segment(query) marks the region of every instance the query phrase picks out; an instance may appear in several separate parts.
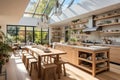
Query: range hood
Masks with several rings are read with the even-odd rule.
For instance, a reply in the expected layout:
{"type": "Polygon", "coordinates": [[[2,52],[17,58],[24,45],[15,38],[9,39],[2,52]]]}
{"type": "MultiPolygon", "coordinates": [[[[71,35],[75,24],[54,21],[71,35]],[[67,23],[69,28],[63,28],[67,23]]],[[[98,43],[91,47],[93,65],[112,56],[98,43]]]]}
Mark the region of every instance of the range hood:
{"type": "Polygon", "coordinates": [[[97,27],[87,28],[83,29],[83,32],[89,32],[101,30],[99,26],[95,26],[97,27]]]}

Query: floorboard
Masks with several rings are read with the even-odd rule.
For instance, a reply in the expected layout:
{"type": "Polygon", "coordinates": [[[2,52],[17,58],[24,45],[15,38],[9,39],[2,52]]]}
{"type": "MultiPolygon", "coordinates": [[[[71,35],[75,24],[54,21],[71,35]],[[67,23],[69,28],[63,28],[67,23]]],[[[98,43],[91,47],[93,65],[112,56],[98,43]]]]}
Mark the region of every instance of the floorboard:
{"type": "MultiPolygon", "coordinates": [[[[62,76],[61,79],[56,79],[59,80],[120,80],[120,66],[114,65],[115,64],[110,64],[110,71],[106,71],[98,74],[97,75],[96,77],[90,76],[92,75],[88,73],[69,64],[66,64],[67,75],[66,77],[62,75],[60,76],[62,76]]],[[[26,69],[23,63],[19,54],[15,54],[17,55],[12,55],[8,63],[5,65],[7,70],[7,80],[40,80],[37,76],[37,72],[35,69],[32,73],[32,76],[29,76],[29,73],[26,69]]],[[[51,77],[49,80],[51,79],[52,80],[51,77]]]]}

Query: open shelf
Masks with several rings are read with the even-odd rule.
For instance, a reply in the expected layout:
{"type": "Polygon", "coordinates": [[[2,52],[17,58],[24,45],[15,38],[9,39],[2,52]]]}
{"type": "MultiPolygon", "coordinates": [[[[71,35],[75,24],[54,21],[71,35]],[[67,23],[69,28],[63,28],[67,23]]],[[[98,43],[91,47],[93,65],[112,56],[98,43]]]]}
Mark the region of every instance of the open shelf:
{"type": "Polygon", "coordinates": [[[107,34],[120,34],[120,32],[102,32],[100,33],[107,34]]]}
{"type": "Polygon", "coordinates": [[[70,30],[81,30],[86,28],[73,28],[70,30]]]}
{"type": "Polygon", "coordinates": [[[71,22],[71,25],[83,24],[88,22],[88,20],[84,21],[78,22],[75,23],[71,22]]]}
{"type": "Polygon", "coordinates": [[[96,73],[101,72],[101,71],[109,69],[109,67],[105,66],[107,67],[98,68],[96,71],[96,73]]]}
{"type": "Polygon", "coordinates": [[[89,72],[93,72],[92,71],[91,67],[90,67],[83,65],[79,65],[79,67],[89,72]]]}
{"type": "Polygon", "coordinates": [[[80,58],[80,57],[77,59],[84,61],[91,63],[93,62],[90,60],[84,59],[86,58],[80,58]]]}
{"type": "Polygon", "coordinates": [[[98,20],[106,19],[114,17],[120,16],[120,14],[117,14],[113,15],[100,18],[97,18],[93,19],[97,21],[98,20]]]}
{"type": "Polygon", "coordinates": [[[60,40],[62,36],[62,28],[60,27],[51,27],[51,42],[60,42],[60,40]]]}
{"type": "Polygon", "coordinates": [[[87,71],[92,73],[93,76],[95,76],[97,72],[101,72],[102,71],[110,69],[109,68],[109,49],[103,50],[99,50],[95,52],[93,51],[94,52],[89,52],[85,50],[80,49],[82,50],[78,52],[78,66],[83,69],[87,71]]]}
{"type": "Polygon", "coordinates": [[[96,64],[108,61],[108,59],[101,59],[103,60],[98,60],[97,59],[96,64]]]}
{"type": "Polygon", "coordinates": [[[97,25],[98,26],[103,26],[101,27],[108,26],[119,25],[120,25],[120,23],[109,23],[109,24],[97,25]]]}

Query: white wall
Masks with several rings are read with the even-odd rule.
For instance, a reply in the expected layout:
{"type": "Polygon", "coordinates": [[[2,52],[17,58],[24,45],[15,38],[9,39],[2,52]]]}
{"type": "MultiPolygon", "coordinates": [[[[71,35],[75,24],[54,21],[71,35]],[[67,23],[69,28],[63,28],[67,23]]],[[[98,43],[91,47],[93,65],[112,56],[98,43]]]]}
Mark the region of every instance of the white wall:
{"type": "Polygon", "coordinates": [[[40,21],[40,19],[28,17],[22,17],[20,20],[18,25],[24,25],[33,26],[37,26],[39,21],[40,21]]]}
{"type": "Polygon", "coordinates": [[[1,29],[4,33],[6,36],[6,25],[5,24],[1,24],[0,27],[1,25],[1,29]]]}

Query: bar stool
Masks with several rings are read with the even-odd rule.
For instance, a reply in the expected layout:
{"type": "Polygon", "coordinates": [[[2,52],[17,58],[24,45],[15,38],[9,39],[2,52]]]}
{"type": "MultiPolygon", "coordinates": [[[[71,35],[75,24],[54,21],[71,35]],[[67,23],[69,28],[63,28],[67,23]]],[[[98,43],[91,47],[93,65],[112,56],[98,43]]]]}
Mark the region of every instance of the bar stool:
{"type": "Polygon", "coordinates": [[[62,74],[62,68],[64,72],[63,71],[65,77],[66,75],[66,71],[65,64],[68,63],[62,60],[61,59],[58,63],[59,66],[57,67],[61,67],[57,69],[61,69],[60,70],[62,74]]]}
{"type": "Polygon", "coordinates": [[[48,78],[50,77],[48,77],[50,74],[51,73],[54,79],[55,80],[56,80],[56,71],[57,65],[53,63],[55,62],[52,62],[51,57],[52,56],[45,56],[43,57],[42,58],[42,80],[50,80],[48,78]]]}
{"type": "Polygon", "coordinates": [[[26,62],[25,57],[30,55],[30,54],[26,52],[22,52],[22,60],[25,65],[25,60],[26,62]]]}
{"type": "Polygon", "coordinates": [[[33,59],[35,58],[31,55],[27,55],[25,58],[25,65],[28,70],[29,63],[29,59],[33,59]]]}
{"type": "Polygon", "coordinates": [[[63,70],[64,76],[66,76],[66,70],[65,65],[67,62],[62,60],[60,56],[59,59],[60,59],[59,62],[56,62],[56,56],[52,56],[53,60],[54,58],[54,63],[58,65],[57,67],[59,67],[56,69],[60,69],[61,74],[63,70]]]}
{"type": "Polygon", "coordinates": [[[37,59],[33,58],[31,59],[29,59],[29,63],[28,68],[30,69],[28,69],[30,73],[28,74],[31,76],[33,65],[35,69],[36,68],[37,70],[37,61],[38,63],[37,59]]]}

